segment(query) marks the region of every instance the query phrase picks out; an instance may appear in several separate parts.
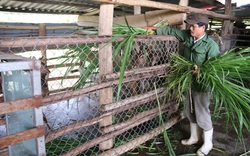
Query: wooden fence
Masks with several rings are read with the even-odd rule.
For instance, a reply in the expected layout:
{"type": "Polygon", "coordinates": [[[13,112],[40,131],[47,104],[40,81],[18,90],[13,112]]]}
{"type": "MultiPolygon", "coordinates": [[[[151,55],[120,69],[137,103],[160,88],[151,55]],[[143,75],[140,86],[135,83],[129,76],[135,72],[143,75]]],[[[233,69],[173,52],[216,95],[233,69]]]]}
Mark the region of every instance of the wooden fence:
{"type": "MultiPolygon", "coordinates": [[[[115,65],[121,64],[124,53],[122,49],[111,57],[114,68],[112,73],[100,76],[96,75],[97,80],[90,83],[83,83],[81,87],[73,89],[74,84],[69,88],[59,93],[48,95],[43,98],[40,106],[43,110],[44,120],[46,131],[45,138],[47,155],[91,155],[95,154],[104,155],[118,155],[126,152],[162,133],[163,127],[159,125],[158,117],[159,111],[157,100],[159,99],[167,130],[182,119],[183,115],[178,109],[179,104],[169,101],[163,103],[165,97],[163,84],[164,82],[164,77],[167,73],[167,67],[170,54],[178,52],[179,42],[174,36],[137,36],[135,39],[135,45],[130,54],[130,59],[128,61],[121,88],[120,96],[118,96],[119,81],[120,75],[120,68],[115,65]],[[113,97],[112,102],[101,106],[99,104],[99,90],[112,87],[111,97],[113,97]],[[111,139],[113,142],[111,149],[104,151],[100,149],[99,144],[111,139]],[[99,123],[104,121],[109,117],[113,118],[112,124],[107,126],[100,126],[99,123]],[[93,107],[94,104],[88,101],[96,102],[97,106],[93,107]],[[156,83],[157,89],[153,88],[156,83]],[[63,142],[63,148],[60,142],[63,142]],[[156,97],[157,92],[158,98],[156,97]],[[81,111],[88,110],[85,112],[81,111]]],[[[31,57],[34,53],[39,53],[40,47],[46,47],[47,56],[56,46],[56,54],[66,50],[62,55],[69,56],[68,52],[74,52],[80,49],[79,57],[85,58],[78,62],[64,62],[66,68],[71,66],[72,64],[83,69],[84,74],[80,74],[74,78],[85,76],[85,80],[91,79],[85,75],[91,65],[95,67],[89,74],[99,72],[99,61],[94,64],[94,60],[98,60],[98,44],[105,44],[111,40],[111,36],[91,36],[79,37],[74,36],[70,37],[38,37],[12,38],[1,38],[0,49],[6,53],[12,53],[18,49],[23,49],[26,53],[31,46],[34,50],[30,52],[31,57]],[[81,50],[87,47],[94,55],[92,56],[81,50]],[[85,57],[80,56],[81,54],[85,57]]],[[[63,75],[49,78],[61,80],[65,73],[51,63],[48,68],[53,71],[56,70],[63,75]]],[[[124,38],[120,37],[113,42],[112,47],[116,47],[124,38]]],[[[48,64],[54,59],[47,59],[48,64]]],[[[9,105],[6,102],[1,104],[9,105]]],[[[40,131],[43,128],[38,127],[40,131]]],[[[35,134],[41,134],[40,132],[35,134]]]]}

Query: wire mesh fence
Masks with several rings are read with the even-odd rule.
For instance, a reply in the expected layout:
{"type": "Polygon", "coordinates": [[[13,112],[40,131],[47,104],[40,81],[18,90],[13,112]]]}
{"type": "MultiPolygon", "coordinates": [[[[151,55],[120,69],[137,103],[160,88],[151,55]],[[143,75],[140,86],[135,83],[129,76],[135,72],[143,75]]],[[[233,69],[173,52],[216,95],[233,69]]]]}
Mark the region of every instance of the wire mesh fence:
{"type": "MultiPolygon", "coordinates": [[[[114,40],[109,36],[86,36],[82,37],[47,37],[25,38],[1,38],[0,51],[7,53],[13,53],[27,57],[40,59],[43,65],[41,69],[41,83],[44,100],[42,106],[44,123],[46,127],[46,136],[45,138],[47,155],[120,155],[151,139],[162,132],[163,130],[159,122],[159,104],[166,123],[168,128],[180,120],[180,114],[177,110],[178,104],[168,101],[164,101],[164,90],[163,86],[167,72],[167,65],[171,53],[178,53],[179,41],[174,36],[136,36],[134,40],[134,45],[129,47],[131,51],[127,53],[125,44],[119,44],[124,41],[124,37],[119,37],[114,40]],[[106,74],[100,74],[100,68],[107,69],[103,66],[103,62],[107,63],[111,63],[110,73],[106,74]],[[106,54],[104,49],[108,47],[111,44],[112,55],[106,54]],[[111,98],[110,102],[103,103],[107,98],[111,98]],[[100,52],[104,53],[104,57],[100,57],[100,52]],[[111,144],[106,147],[105,144],[111,144]]],[[[1,125],[1,131],[4,131],[4,125],[1,125]]]]}

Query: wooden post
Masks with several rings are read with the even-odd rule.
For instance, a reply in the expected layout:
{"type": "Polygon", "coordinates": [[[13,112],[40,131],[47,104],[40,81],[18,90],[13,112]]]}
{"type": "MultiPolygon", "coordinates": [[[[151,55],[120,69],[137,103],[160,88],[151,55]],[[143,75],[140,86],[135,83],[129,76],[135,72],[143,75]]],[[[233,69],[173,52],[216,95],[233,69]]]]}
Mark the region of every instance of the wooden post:
{"type": "MultiPolygon", "coordinates": [[[[230,45],[231,41],[226,39],[226,38],[230,38],[230,35],[232,35],[233,27],[233,22],[229,20],[224,20],[222,26],[221,37],[227,40],[224,40],[222,45],[221,46],[221,52],[223,53],[230,48],[230,45]]],[[[225,3],[225,15],[232,15],[232,9],[231,0],[226,0],[225,3]]]]}
{"type": "Polygon", "coordinates": [[[134,15],[142,14],[141,13],[141,6],[134,6],[134,15]]]}
{"type": "MultiPolygon", "coordinates": [[[[46,50],[44,46],[42,46],[40,47],[42,59],[41,60],[46,66],[47,64],[47,59],[46,50]]],[[[44,24],[39,24],[39,36],[46,36],[46,25],[44,24]]]]}
{"type": "MultiPolygon", "coordinates": [[[[114,9],[114,5],[112,4],[101,4],[100,6],[99,21],[98,34],[99,36],[104,35],[112,35],[113,15],[114,9]]],[[[101,78],[104,75],[109,74],[113,72],[112,55],[112,45],[110,44],[106,45],[105,43],[99,45],[99,73],[101,78]]],[[[100,107],[103,105],[107,104],[112,102],[113,95],[113,91],[111,86],[110,88],[100,90],[100,107]]],[[[99,144],[100,150],[106,150],[112,148],[113,144],[112,138],[99,144]]],[[[99,123],[100,128],[112,125],[112,116],[109,116],[105,118],[99,123]]]]}
{"type": "MultiPolygon", "coordinates": [[[[185,19],[186,21],[187,13],[182,13],[181,17],[182,19],[182,25],[178,26],[179,29],[184,30],[188,27],[187,26],[185,22],[184,21],[185,19]]],[[[182,6],[188,6],[189,0],[179,0],[179,5],[182,6]]],[[[179,44],[179,54],[182,55],[183,55],[184,44],[185,43],[181,42],[179,44]]]]}
{"type": "MultiPolygon", "coordinates": [[[[180,0],[179,3],[179,5],[184,6],[188,6],[189,0],[180,0]]],[[[183,22],[183,24],[179,26],[179,29],[183,30],[186,29],[186,23],[183,22]]],[[[185,13],[182,14],[182,19],[183,21],[186,20],[187,14],[185,13]]]]}

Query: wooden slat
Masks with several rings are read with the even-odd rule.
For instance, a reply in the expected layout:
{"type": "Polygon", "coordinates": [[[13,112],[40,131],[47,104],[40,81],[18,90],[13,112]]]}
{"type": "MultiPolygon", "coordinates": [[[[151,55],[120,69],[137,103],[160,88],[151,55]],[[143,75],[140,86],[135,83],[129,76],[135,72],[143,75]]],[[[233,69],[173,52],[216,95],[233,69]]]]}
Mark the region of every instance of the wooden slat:
{"type": "MultiPolygon", "coordinates": [[[[109,42],[112,38],[112,36],[106,35],[108,36],[105,35],[101,36],[95,36],[75,37],[77,36],[71,37],[22,37],[16,37],[15,39],[11,38],[0,38],[1,42],[0,43],[0,48],[4,48],[8,47],[15,48],[33,47],[35,46],[37,47],[46,45],[47,46],[51,46],[58,45],[56,46],[65,45],[74,45],[78,43],[79,44],[92,43],[105,43],[109,42]]],[[[161,35],[154,35],[150,36],[145,36],[135,37],[135,43],[136,41],[153,40],[151,39],[158,40],[175,40],[177,39],[173,36],[161,35]]],[[[115,41],[121,41],[125,38],[120,37],[115,41]]]]}
{"type": "Polygon", "coordinates": [[[128,5],[135,6],[140,6],[153,8],[166,9],[172,10],[180,12],[191,13],[200,13],[212,16],[213,17],[224,19],[226,19],[240,21],[241,19],[237,17],[229,15],[219,14],[214,12],[201,9],[191,7],[187,6],[182,6],[169,3],[158,2],[146,0],[93,0],[96,1],[105,3],[118,4],[128,5]]]}
{"type": "MultiPolygon", "coordinates": [[[[124,16],[114,17],[114,23],[119,23],[126,24],[126,20],[129,24],[131,26],[139,27],[144,28],[147,26],[151,26],[157,23],[161,20],[163,19],[167,19],[170,24],[173,25],[178,25],[183,23],[182,14],[184,14],[179,12],[168,10],[157,10],[155,11],[149,11],[144,13],[146,14],[128,15],[127,15],[125,20],[124,16]]],[[[78,18],[78,22],[76,23],[80,26],[97,26],[98,22],[96,19],[97,19],[97,16],[93,16],[81,15],[78,18]]]]}
{"type": "MultiPolygon", "coordinates": [[[[128,151],[133,149],[149,140],[162,133],[163,133],[164,129],[162,125],[161,125],[156,128],[152,130],[151,130],[143,135],[136,138],[117,147],[115,147],[109,150],[99,154],[98,156],[115,156],[120,155],[128,151]]],[[[177,123],[181,121],[184,117],[182,113],[181,112],[177,112],[179,113],[174,117],[169,120],[165,123],[164,124],[166,130],[167,130],[177,123]]],[[[80,148],[79,146],[79,148],[78,151],[80,148]]]]}
{"type": "Polygon", "coordinates": [[[31,108],[35,108],[39,107],[42,102],[42,96],[34,96],[36,97],[29,98],[18,100],[7,102],[0,103],[0,108],[1,106],[0,113],[0,114],[4,114],[12,112],[14,112],[27,109],[31,108]]]}
{"type": "Polygon", "coordinates": [[[10,146],[14,144],[19,143],[24,141],[29,140],[33,138],[37,138],[43,136],[45,134],[45,130],[44,126],[38,126],[40,127],[29,129],[31,130],[28,130],[14,134],[3,137],[0,140],[0,149],[4,148],[8,146],[10,146]]]}
{"type": "MultiPolygon", "coordinates": [[[[39,29],[39,25],[33,25],[29,26],[17,25],[1,24],[0,27],[0,29],[4,29],[19,30],[37,30],[39,29]]],[[[76,29],[74,30],[78,29],[78,26],[47,26],[46,28],[47,30],[51,30],[66,29],[76,29]]]]}
{"type": "MultiPolygon", "coordinates": [[[[100,5],[100,14],[99,18],[98,35],[112,35],[113,18],[114,12],[114,5],[110,4],[104,4],[104,3],[100,5]]],[[[107,45],[104,43],[100,44],[99,45],[99,72],[100,76],[107,74],[109,74],[113,72],[112,50],[112,45],[110,44],[107,45]]],[[[107,87],[109,88],[101,89],[100,91],[100,95],[99,102],[100,106],[104,106],[108,103],[112,102],[113,98],[113,90],[112,86],[107,87]]],[[[99,144],[100,151],[101,150],[106,150],[112,148],[113,144],[113,141],[114,140],[110,139],[106,141],[99,144]]],[[[109,116],[100,121],[99,125],[100,127],[104,127],[108,125],[112,125],[112,116],[109,116]]]]}

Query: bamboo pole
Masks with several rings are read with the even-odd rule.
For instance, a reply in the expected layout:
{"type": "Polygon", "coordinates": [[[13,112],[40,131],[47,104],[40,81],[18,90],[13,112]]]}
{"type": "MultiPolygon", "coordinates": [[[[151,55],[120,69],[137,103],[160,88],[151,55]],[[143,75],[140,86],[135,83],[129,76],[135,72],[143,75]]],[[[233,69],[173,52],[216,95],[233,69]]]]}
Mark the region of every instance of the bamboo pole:
{"type": "MultiPolygon", "coordinates": [[[[113,4],[104,4],[104,3],[100,5],[100,11],[98,31],[98,35],[112,35],[113,18],[114,6],[113,4]]],[[[100,76],[107,74],[109,74],[113,72],[112,56],[112,46],[111,44],[105,45],[105,43],[101,43],[103,44],[99,44],[99,72],[100,76]]],[[[99,103],[100,101],[100,106],[104,106],[109,103],[112,102],[113,96],[113,90],[111,86],[108,86],[108,88],[100,90],[100,98],[99,103]]],[[[113,140],[109,139],[104,142],[100,143],[99,146],[100,150],[106,150],[112,148],[113,144],[113,140]]],[[[112,116],[108,116],[103,119],[99,124],[100,127],[105,127],[112,124],[112,116]]]]}
{"type": "Polygon", "coordinates": [[[182,6],[169,3],[158,2],[146,0],[109,0],[95,0],[93,1],[101,2],[105,3],[126,5],[137,6],[141,6],[146,7],[163,9],[167,9],[180,12],[191,13],[200,13],[212,16],[212,17],[224,19],[235,20],[235,21],[240,20],[242,20],[239,18],[234,16],[228,15],[219,14],[214,12],[201,9],[186,6],[182,6]]]}
{"type": "MultiPolygon", "coordinates": [[[[82,121],[65,126],[64,126],[57,130],[55,130],[49,133],[46,137],[46,142],[48,142],[61,136],[66,133],[85,127],[93,125],[99,122],[104,118],[108,116],[112,115],[128,110],[146,103],[152,101],[156,99],[156,96],[151,96],[149,97],[148,97],[139,101],[136,101],[132,103],[126,104],[128,105],[122,106],[120,107],[106,112],[93,118],[82,121]]],[[[158,98],[162,98],[165,94],[163,93],[159,93],[158,98]]]]}
{"type": "MultiPolygon", "coordinates": [[[[135,148],[136,147],[144,143],[149,140],[162,133],[164,129],[162,128],[164,127],[160,126],[156,128],[141,136],[126,143],[115,148],[113,148],[98,155],[99,156],[116,156],[124,153],[135,148]]],[[[180,113],[176,116],[172,118],[165,123],[165,128],[168,129],[172,127],[173,125],[177,123],[184,118],[182,113],[178,112],[180,113]]]]}

